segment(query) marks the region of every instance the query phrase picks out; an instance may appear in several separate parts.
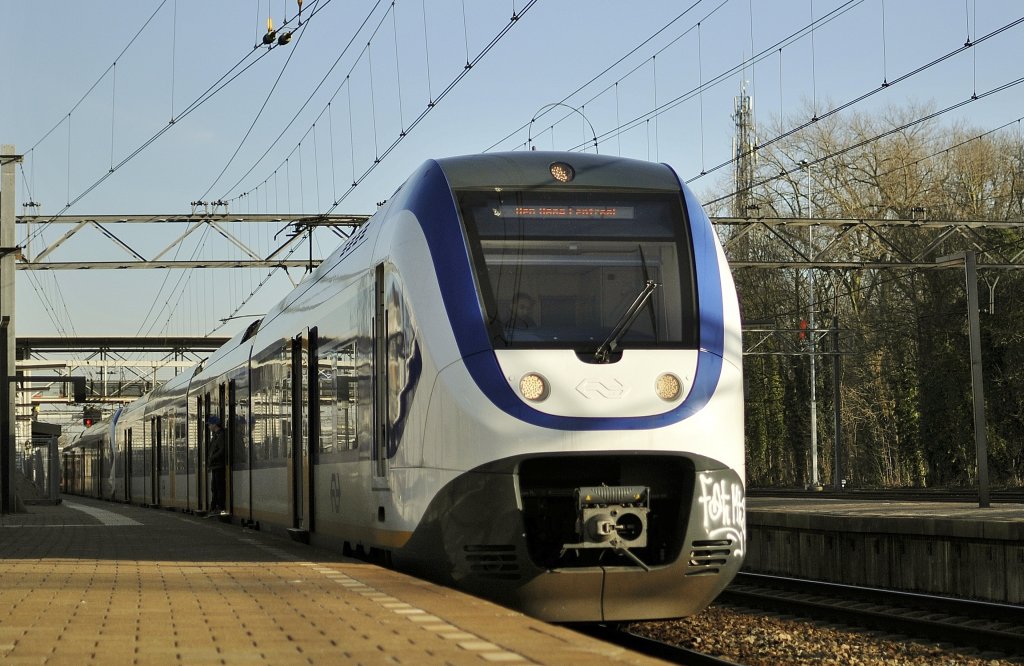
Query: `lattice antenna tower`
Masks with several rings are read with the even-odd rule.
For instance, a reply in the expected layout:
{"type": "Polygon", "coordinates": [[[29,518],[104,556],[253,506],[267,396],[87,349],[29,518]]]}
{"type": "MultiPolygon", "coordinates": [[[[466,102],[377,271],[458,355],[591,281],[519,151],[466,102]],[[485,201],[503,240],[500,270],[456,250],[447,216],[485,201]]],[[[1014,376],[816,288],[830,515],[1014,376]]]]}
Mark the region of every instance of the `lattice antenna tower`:
{"type": "Polygon", "coordinates": [[[734,202],[734,216],[738,218],[747,218],[753,213],[752,200],[752,190],[754,182],[754,169],[756,161],[755,145],[756,141],[753,113],[753,101],[751,96],[747,94],[747,82],[743,80],[739,96],[734,97],[734,112],[732,116],[735,124],[735,133],[732,146],[735,165],[734,175],[736,196],[734,202]]]}

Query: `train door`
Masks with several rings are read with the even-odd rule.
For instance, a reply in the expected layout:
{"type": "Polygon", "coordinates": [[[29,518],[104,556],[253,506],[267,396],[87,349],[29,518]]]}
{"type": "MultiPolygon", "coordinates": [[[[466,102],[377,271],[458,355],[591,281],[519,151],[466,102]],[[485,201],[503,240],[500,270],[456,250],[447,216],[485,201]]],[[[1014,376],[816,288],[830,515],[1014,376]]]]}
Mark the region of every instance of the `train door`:
{"type": "Polygon", "coordinates": [[[166,453],[165,458],[167,468],[168,480],[167,492],[169,496],[171,506],[177,506],[177,486],[178,470],[177,466],[178,442],[176,438],[176,428],[178,416],[177,410],[173,407],[168,413],[168,417],[164,420],[163,431],[163,440],[166,453]]]}
{"type": "MultiPolygon", "coordinates": [[[[235,380],[231,380],[227,386],[227,398],[226,407],[221,408],[226,410],[225,437],[226,474],[225,483],[225,509],[230,513],[234,514],[234,473],[235,451],[240,437],[236,415],[237,388],[235,380]]],[[[222,397],[224,388],[222,384],[222,397]]]]}
{"type": "Polygon", "coordinates": [[[304,357],[304,369],[305,373],[304,388],[305,403],[304,414],[305,421],[303,481],[304,495],[304,503],[306,507],[306,529],[312,532],[315,528],[315,517],[316,513],[314,480],[320,436],[318,345],[318,329],[314,327],[309,330],[308,348],[304,357]]]}
{"type": "Polygon", "coordinates": [[[134,471],[134,457],[133,434],[133,429],[129,427],[126,431],[126,447],[124,467],[125,470],[124,481],[125,502],[130,502],[131,498],[131,481],[134,471]]]}
{"type": "Polygon", "coordinates": [[[309,385],[310,351],[308,341],[301,334],[292,340],[291,378],[292,396],[292,424],[289,461],[290,502],[292,507],[292,528],[308,533],[310,529],[312,477],[310,450],[311,441],[309,429],[309,385]]]}
{"type": "Polygon", "coordinates": [[[161,421],[161,417],[153,417],[150,422],[152,449],[153,453],[150,467],[151,471],[151,490],[150,495],[152,504],[156,505],[160,505],[160,494],[159,489],[161,472],[162,444],[161,421]]]}
{"type": "Polygon", "coordinates": [[[196,396],[197,435],[196,442],[197,447],[196,456],[196,511],[206,511],[209,499],[207,489],[206,445],[208,433],[206,422],[209,408],[209,397],[207,393],[206,396],[200,395],[196,396]]]}
{"type": "Polygon", "coordinates": [[[148,466],[150,461],[147,439],[147,426],[144,418],[139,420],[139,425],[134,443],[139,458],[138,464],[135,468],[140,480],[140,486],[135,489],[138,493],[139,500],[143,505],[147,504],[151,489],[148,479],[150,470],[148,466]]]}
{"type": "Polygon", "coordinates": [[[229,416],[229,411],[233,411],[228,398],[232,396],[228,384],[221,383],[218,388],[218,403],[217,414],[221,422],[225,461],[224,482],[224,509],[231,512],[232,508],[232,452],[234,444],[234,437],[235,429],[233,421],[229,416]]]}
{"type": "Polygon", "coordinates": [[[387,454],[388,438],[388,363],[387,348],[388,314],[386,299],[386,274],[384,264],[378,264],[375,273],[375,297],[373,325],[373,388],[373,413],[374,433],[372,443],[373,450],[372,454],[374,474],[373,488],[386,488],[388,464],[387,454]]]}
{"type": "Polygon", "coordinates": [[[96,452],[95,479],[94,496],[98,498],[103,498],[103,487],[102,483],[103,477],[103,454],[104,441],[101,436],[97,441],[95,446],[96,452]]]}
{"type": "Polygon", "coordinates": [[[228,416],[231,424],[230,439],[231,443],[229,476],[231,491],[227,499],[231,513],[242,519],[244,524],[253,520],[253,458],[254,454],[251,439],[252,415],[250,400],[250,376],[247,362],[240,374],[228,382],[228,416]]]}

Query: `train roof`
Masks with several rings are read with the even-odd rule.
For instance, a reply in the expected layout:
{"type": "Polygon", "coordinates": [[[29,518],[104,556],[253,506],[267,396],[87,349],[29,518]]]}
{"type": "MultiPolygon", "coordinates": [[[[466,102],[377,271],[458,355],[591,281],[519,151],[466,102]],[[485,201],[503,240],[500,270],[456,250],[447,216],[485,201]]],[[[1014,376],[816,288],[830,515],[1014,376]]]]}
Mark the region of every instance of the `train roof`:
{"type": "Polygon", "coordinates": [[[454,189],[501,187],[524,189],[562,187],[578,188],[617,187],[642,190],[680,191],[679,179],[668,165],[612,156],[574,152],[518,151],[503,153],[493,153],[436,159],[454,189]],[[564,184],[556,180],[551,173],[551,166],[555,163],[569,164],[574,172],[573,180],[564,184]]]}
{"type": "Polygon", "coordinates": [[[255,335],[263,321],[263,318],[255,320],[251,323],[243,330],[239,332],[204,360],[202,364],[204,369],[208,367],[217,365],[220,360],[255,335]]]}
{"type": "Polygon", "coordinates": [[[60,445],[61,451],[70,449],[103,439],[110,431],[110,420],[103,420],[87,428],[76,436],[70,438],[60,445]]]}

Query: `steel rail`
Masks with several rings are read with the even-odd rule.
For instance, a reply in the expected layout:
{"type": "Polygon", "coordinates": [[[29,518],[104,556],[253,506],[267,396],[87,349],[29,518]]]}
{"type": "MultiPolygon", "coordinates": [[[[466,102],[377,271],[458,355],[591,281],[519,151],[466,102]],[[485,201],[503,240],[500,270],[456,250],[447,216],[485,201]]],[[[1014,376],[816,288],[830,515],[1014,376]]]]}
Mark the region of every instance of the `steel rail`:
{"type": "MultiPolygon", "coordinates": [[[[869,500],[939,502],[972,502],[978,498],[978,489],[926,489],[916,488],[894,489],[845,489],[840,491],[828,489],[818,491],[799,489],[748,488],[746,494],[752,498],[794,498],[844,500],[856,501],[869,500]]],[[[993,503],[1024,503],[1024,489],[1005,489],[991,492],[990,499],[993,503]]]]}
{"type": "Polygon", "coordinates": [[[721,595],[718,601],[852,624],[943,642],[1001,651],[1011,654],[1024,654],[1024,607],[930,595],[854,586],[761,574],[741,573],[721,595]]]}
{"type": "Polygon", "coordinates": [[[637,635],[613,625],[583,625],[571,627],[576,631],[649,657],[660,659],[672,663],[690,666],[742,666],[737,663],[677,645],[637,635]]]}

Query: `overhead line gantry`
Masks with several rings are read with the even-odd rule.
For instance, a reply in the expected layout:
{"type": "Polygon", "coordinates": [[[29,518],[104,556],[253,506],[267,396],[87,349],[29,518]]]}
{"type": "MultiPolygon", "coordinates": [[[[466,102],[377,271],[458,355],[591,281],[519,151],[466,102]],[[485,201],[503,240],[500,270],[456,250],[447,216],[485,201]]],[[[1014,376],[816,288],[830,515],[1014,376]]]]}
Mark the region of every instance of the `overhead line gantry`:
{"type": "Polygon", "coordinates": [[[318,228],[325,228],[343,240],[368,219],[368,215],[289,215],[212,213],[206,212],[178,215],[102,215],[18,216],[15,224],[28,226],[27,237],[32,238],[39,225],[71,225],[70,229],[35,255],[24,247],[20,248],[16,269],[23,270],[158,269],[230,268],[309,268],[320,263],[315,258],[289,259],[287,251],[318,228]],[[111,261],[53,261],[49,256],[81,231],[88,228],[95,228],[114,245],[127,254],[126,259],[111,261]],[[148,258],[137,251],[110,229],[115,225],[129,224],[187,225],[187,229],[160,251],[148,258]],[[246,256],[242,258],[176,260],[174,251],[187,239],[203,227],[209,227],[246,256]],[[267,254],[261,254],[231,232],[225,225],[238,224],[276,224],[288,230],[267,254]]]}

